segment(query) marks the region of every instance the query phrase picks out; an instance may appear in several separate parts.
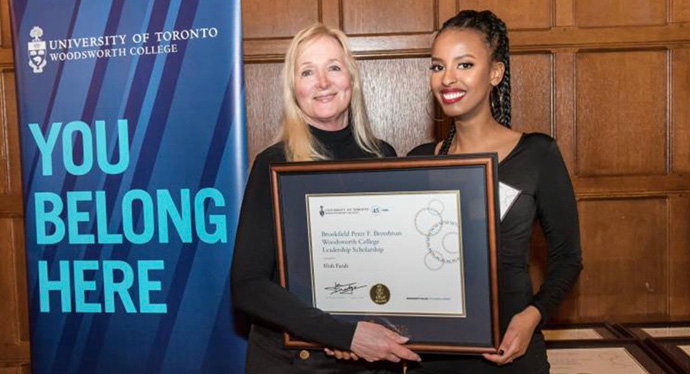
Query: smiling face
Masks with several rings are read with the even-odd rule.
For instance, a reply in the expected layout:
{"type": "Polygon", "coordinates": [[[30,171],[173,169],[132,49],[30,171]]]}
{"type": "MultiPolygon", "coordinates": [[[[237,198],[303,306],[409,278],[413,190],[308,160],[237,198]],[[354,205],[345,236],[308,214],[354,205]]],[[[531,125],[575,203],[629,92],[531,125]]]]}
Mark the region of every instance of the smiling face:
{"type": "Polygon", "coordinates": [[[433,44],[430,86],[433,93],[446,115],[460,119],[470,119],[482,114],[491,116],[489,97],[492,87],[499,84],[502,78],[504,68],[502,63],[492,61],[490,47],[485,41],[484,35],[477,31],[466,29],[447,29],[437,36],[433,44]]]}
{"type": "Polygon", "coordinates": [[[351,98],[352,79],[347,69],[345,52],[337,40],[328,36],[322,36],[317,39],[306,44],[298,55],[295,68],[295,95],[298,105],[306,117],[308,123],[320,129],[332,131],[345,128],[348,109],[351,98]]]}

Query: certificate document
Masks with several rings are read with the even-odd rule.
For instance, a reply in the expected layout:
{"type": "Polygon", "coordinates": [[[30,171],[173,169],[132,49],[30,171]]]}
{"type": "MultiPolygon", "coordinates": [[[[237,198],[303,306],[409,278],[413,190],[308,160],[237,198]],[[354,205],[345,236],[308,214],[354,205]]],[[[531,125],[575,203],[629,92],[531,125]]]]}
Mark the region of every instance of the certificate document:
{"type": "Polygon", "coordinates": [[[681,345],[679,346],[678,346],[681,350],[688,354],[689,357],[690,355],[690,345],[681,345]]]}
{"type": "Polygon", "coordinates": [[[314,306],[332,314],[412,315],[465,318],[465,301],[461,225],[460,190],[382,193],[310,194],[306,198],[314,306]]]}
{"type": "Polygon", "coordinates": [[[690,336],[690,327],[657,327],[655,328],[642,328],[642,331],[653,337],[659,338],[662,337],[675,337],[690,336]]]}
{"type": "Polygon", "coordinates": [[[570,349],[551,349],[547,350],[548,361],[551,365],[551,373],[556,374],[606,373],[607,374],[647,374],[649,373],[625,348],[613,347],[608,348],[592,348],[570,349]]]}
{"type": "Polygon", "coordinates": [[[541,330],[544,336],[546,341],[573,340],[587,340],[604,339],[604,337],[594,329],[590,328],[584,328],[580,329],[565,329],[545,330],[541,330]]]}

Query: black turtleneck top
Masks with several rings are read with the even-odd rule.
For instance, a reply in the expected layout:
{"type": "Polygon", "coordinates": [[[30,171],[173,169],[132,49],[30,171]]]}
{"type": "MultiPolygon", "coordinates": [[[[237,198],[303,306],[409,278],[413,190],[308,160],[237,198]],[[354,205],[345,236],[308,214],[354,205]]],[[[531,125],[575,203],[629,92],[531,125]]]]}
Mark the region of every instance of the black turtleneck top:
{"type": "MultiPolygon", "coordinates": [[[[253,316],[253,323],[275,331],[277,339],[280,332],[285,330],[303,339],[320,343],[331,348],[349,350],[356,325],[352,323],[342,321],[303,302],[279,285],[276,258],[275,230],[270,185],[270,164],[286,161],[284,143],[278,143],[266,149],[256,157],[245,191],[235,244],[231,281],[234,306],[253,316]]],[[[325,131],[310,126],[311,133],[330,154],[331,158],[336,160],[376,157],[359,148],[355,140],[350,126],[342,130],[336,131],[325,131]]],[[[385,157],[396,157],[395,150],[387,143],[381,141],[381,151],[385,157]]]]}

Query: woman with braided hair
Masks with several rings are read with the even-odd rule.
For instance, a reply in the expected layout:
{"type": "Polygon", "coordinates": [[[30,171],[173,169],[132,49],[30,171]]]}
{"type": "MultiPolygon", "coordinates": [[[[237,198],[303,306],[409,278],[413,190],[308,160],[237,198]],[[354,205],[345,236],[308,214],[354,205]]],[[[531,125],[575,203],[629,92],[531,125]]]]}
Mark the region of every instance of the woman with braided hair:
{"type": "Polygon", "coordinates": [[[501,195],[511,192],[517,195],[501,218],[499,303],[501,308],[500,325],[502,336],[498,354],[486,354],[482,356],[427,356],[409,373],[549,373],[549,367],[541,327],[575,283],[582,268],[577,211],[572,185],[555,140],[544,134],[525,134],[511,129],[509,44],[505,24],[490,11],[465,10],[445,22],[435,38],[432,48],[430,88],[445,113],[454,120],[447,138],[443,142],[423,144],[411,151],[409,155],[438,155],[489,152],[498,153],[498,173],[501,195]],[[529,248],[534,220],[539,220],[547,241],[548,270],[545,279],[538,292],[534,295],[528,271],[529,248]]]}

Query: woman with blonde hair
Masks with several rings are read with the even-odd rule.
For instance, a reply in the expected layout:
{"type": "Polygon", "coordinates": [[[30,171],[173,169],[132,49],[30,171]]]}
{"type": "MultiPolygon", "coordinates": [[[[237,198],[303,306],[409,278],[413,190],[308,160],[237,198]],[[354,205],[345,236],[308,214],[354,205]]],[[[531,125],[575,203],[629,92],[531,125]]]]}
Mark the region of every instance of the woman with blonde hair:
{"type": "Polygon", "coordinates": [[[251,316],[252,320],[247,357],[247,373],[367,373],[386,372],[385,365],[369,363],[377,361],[419,360],[419,356],[403,346],[407,339],[379,325],[367,322],[352,323],[340,320],[303,302],[277,283],[275,233],[270,188],[269,165],[276,162],[385,157],[396,156],[391,146],[373,136],[366,112],[358,68],[348,47],[346,37],[341,31],[317,24],[299,32],[292,41],[286,54],[282,80],[283,100],[283,113],[279,141],[262,152],[256,157],[247,185],[241,211],[233,260],[231,282],[234,305],[251,316]],[[303,339],[319,343],[329,348],[328,352],[342,358],[356,359],[339,362],[319,351],[310,352],[285,349],[282,342],[283,330],[303,339]]]}

